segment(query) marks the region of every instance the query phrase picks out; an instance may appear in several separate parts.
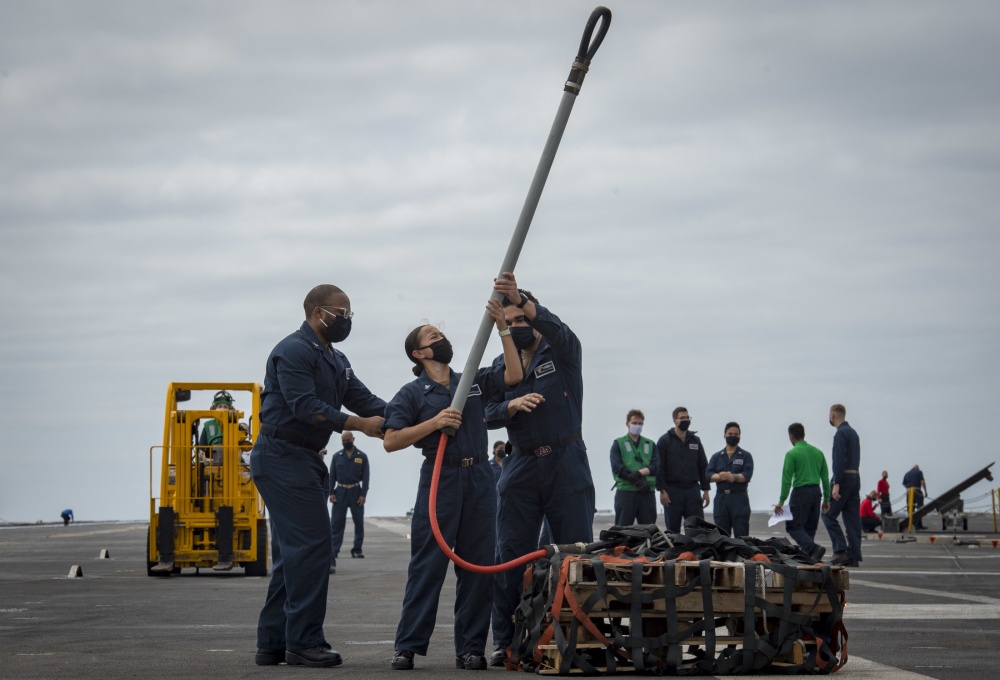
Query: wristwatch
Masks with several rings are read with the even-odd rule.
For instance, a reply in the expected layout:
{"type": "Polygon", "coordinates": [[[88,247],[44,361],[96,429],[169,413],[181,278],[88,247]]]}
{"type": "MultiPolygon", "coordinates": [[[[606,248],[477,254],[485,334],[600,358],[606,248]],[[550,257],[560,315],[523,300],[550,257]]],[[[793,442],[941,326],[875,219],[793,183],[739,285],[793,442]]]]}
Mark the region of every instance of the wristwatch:
{"type": "Polygon", "coordinates": [[[515,306],[519,309],[523,309],[523,308],[528,301],[529,303],[529,299],[524,293],[520,293],[521,299],[520,303],[516,305],[515,306]]]}

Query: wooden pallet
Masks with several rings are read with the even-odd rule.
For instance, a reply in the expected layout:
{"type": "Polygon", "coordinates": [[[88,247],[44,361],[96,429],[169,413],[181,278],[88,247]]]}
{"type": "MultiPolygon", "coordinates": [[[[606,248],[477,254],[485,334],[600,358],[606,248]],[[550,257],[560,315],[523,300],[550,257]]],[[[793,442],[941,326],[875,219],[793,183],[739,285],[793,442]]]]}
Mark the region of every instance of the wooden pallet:
{"type": "MultiPolygon", "coordinates": [[[[600,591],[593,564],[588,558],[569,562],[565,587],[577,603],[590,602],[587,616],[599,631],[608,631],[612,622],[621,630],[632,630],[633,606],[627,601],[619,600],[611,590],[617,589],[624,599],[633,592],[633,581],[636,574],[641,579],[639,588],[643,594],[655,596],[640,606],[642,634],[646,637],[656,637],[667,632],[667,603],[663,597],[655,597],[669,580],[681,588],[698,582],[702,575],[700,562],[673,562],[673,575],[667,573],[668,562],[641,563],[641,568],[627,562],[603,561],[605,592],[599,599],[595,597],[600,591]]],[[[755,607],[753,620],[746,621],[745,580],[747,568],[760,568],[765,575],[762,580],[759,573],[755,596],[779,607],[785,607],[784,577],[779,573],[753,563],[710,562],[712,617],[726,624],[716,629],[715,644],[716,655],[726,648],[741,649],[745,643],[744,633],[748,625],[754,630],[754,640],[778,628],[780,622],[755,607]]],[[[608,639],[596,639],[592,631],[580,624],[572,609],[565,605],[555,616],[548,612],[543,621],[543,628],[553,623],[561,628],[564,637],[576,636],[575,649],[592,651],[595,661],[604,662],[608,639]]],[[[790,604],[794,612],[808,615],[815,622],[834,611],[822,583],[796,582],[790,604]]],[[[674,614],[680,631],[702,622],[705,616],[702,585],[695,585],[689,593],[673,598],[674,614]]],[[[536,646],[542,660],[536,671],[543,674],[558,674],[564,658],[557,645],[550,643],[536,646]]],[[[772,667],[801,665],[808,654],[815,652],[815,642],[797,639],[790,653],[771,662],[772,667]]],[[[838,591],[846,591],[849,586],[848,570],[835,566],[829,572],[838,591]]],[[[682,643],[684,650],[706,651],[706,639],[700,635],[693,635],[682,643]]],[[[628,658],[631,650],[620,650],[616,672],[635,672],[628,658]]],[[[693,669],[699,657],[689,653],[678,668],[693,669]]],[[[652,650],[660,660],[666,658],[666,648],[652,650]]],[[[821,566],[802,566],[802,570],[820,572],[821,566]]],[[[608,673],[607,666],[594,666],[599,673],[608,673]]],[[[572,668],[569,674],[582,674],[581,669],[572,668]]]]}
{"type": "MultiPolygon", "coordinates": [[[[538,645],[537,649],[543,652],[543,661],[535,671],[539,674],[558,675],[563,659],[562,654],[555,644],[538,645]]],[[[798,640],[793,646],[787,658],[775,660],[771,665],[776,668],[802,665],[807,653],[816,646],[813,641],[798,640]]],[[[718,635],[716,639],[716,648],[729,645],[739,649],[743,647],[743,637],[718,635]]],[[[599,657],[603,656],[606,646],[599,642],[578,642],[576,646],[578,650],[593,650],[599,657]]],[[[693,637],[682,642],[685,648],[704,648],[704,637],[693,637]]],[[[615,673],[636,673],[635,668],[624,662],[616,666],[615,673]]],[[[608,674],[608,666],[596,665],[594,667],[599,673],[608,674]]],[[[583,669],[572,668],[567,672],[571,675],[583,675],[583,669]]],[[[681,666],[692,666],[694,657],[690,654],[690,659],[681,666]]]]}

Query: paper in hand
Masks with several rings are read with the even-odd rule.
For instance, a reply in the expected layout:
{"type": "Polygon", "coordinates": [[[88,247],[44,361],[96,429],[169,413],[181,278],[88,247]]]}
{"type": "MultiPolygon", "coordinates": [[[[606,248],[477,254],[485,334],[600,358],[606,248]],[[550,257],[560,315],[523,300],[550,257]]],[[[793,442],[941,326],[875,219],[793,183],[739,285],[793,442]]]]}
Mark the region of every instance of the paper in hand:
{"type": "Polygon", "coordinates": [[[769,517],[768,526],[771,527],[785,521],[791,520],[793,519],[793,515],[790,508],[783,508],[783,512],[781,515],[773,514],[769,517]]]}

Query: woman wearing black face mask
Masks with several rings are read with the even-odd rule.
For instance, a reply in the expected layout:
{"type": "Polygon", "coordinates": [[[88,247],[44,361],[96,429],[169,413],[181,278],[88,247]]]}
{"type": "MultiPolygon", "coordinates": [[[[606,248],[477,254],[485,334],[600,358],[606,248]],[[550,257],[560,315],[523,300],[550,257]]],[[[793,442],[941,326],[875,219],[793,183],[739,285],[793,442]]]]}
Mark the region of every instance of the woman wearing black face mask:
{"type": "MultiPolygon", "coordinates": [[[[399,670],[412,669],[414,654],[426,655],[435,622],[439,597],[450,559],[439,548],[431,530],[428,506],[432,473],[442,430],[456,428],[455,434],[448,439],[438,484],[437,519],[443,537],[463,559],[476,564],[492,564],[495,556],[496,487],[489,463],[485,408],[487,401],[501,401],[507,388],[520,382],[524,374],[499,301],[490,299],[486,310],[495,321],[503,345],[505,364],[479,369],[462,412],[449,407],[461,376],[449,367],[453,354],[451,344],[440,330],[430,325],[419,326],[409,333],[403,346],[418,379],[403,386],[386,408],[384,448],[388,453],[413,445],[424,454],[411,528],[411,556],[401,618],[397,629],[392,667],[399,670]]],[[[457,667],[472,670],[486,669],[485,649],[493,599],[493,576],[457,570],[454,634],[457,667]]]]}

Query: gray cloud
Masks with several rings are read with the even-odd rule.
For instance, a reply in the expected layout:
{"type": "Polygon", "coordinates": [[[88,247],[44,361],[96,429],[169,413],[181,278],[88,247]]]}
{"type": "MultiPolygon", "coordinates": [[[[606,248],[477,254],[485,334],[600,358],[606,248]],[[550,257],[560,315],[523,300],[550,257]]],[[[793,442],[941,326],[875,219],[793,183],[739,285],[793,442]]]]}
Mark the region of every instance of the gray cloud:
{"type": "MultiPolygon", "coordinates": [[[[0,6],[0,384],[1,462],[0,519],[53,519],[68,505],[82,518],[136,518],[148,511],[148,451],[161,437],[163,398],[170,380],[262,380],[264,360],[275,342],[299,325],[304,292],[322,280],[345,286],[358,313],[356,334],[343,346],[367,384],[388,399],[410,376],[401,347],[406,331],[424,320],[443,322],[463,362],[561,95],[561,87],[592,2],[371,2],[214,3],[34,2],[0,6]]],[[[673,406],[687,404],[710,449],[722,447],[721,426],[734,417],[743,425],[745,445],[759,458],[751,501],[759,509],[775,502],[788,422],[801,420],[811,441],[829,451],[828,405],[841,400],[863,439],[865,484],[887,467],[896,492],[903,470],[919,461],[935,493],[993,459],[976,435],[997,408],[998,253],[996,192],[1000,146],[995,5],[991,3],[849,2],[830,5],[630,2],[619,8],[573,113],[519,265],[518,277],[579,333],[585,348],[585,429],[600,507],[611,507],[606,452],[630,407],[643,408],[651,437],[666,431],[673,406]],[[937,439],[945,434],[961,448],[944,457],[937,439]]],[[[375,462],[371,511],[399,515],[412,504],[415,452],[387,453],[358,437],[375,462]]]]}

